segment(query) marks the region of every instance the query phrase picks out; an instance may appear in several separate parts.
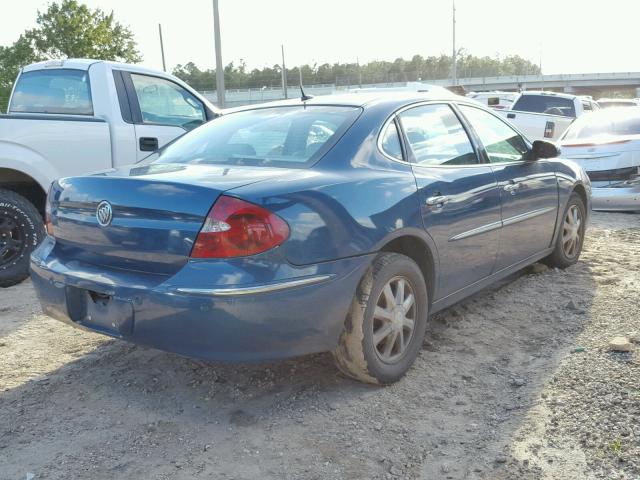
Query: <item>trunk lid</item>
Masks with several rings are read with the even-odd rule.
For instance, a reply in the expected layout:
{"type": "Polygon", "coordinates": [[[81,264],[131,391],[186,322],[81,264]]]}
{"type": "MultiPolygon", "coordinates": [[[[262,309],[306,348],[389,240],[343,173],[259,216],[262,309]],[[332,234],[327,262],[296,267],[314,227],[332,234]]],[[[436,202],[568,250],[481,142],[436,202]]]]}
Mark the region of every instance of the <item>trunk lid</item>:
{"type": "Polygon", "coordinates": [[[187,262],[194,242],[209,210],[221,193],[255,182],[287,174],[290,170],[279,168],[253,167],[224,167],[216,166],[152,164],[144,166],[134,166],[89,176],[62,179],[54,183],[51,194],[51,216],[57,251],[61,258],[114,268],[161,274],[175,273],[187,262]]]}

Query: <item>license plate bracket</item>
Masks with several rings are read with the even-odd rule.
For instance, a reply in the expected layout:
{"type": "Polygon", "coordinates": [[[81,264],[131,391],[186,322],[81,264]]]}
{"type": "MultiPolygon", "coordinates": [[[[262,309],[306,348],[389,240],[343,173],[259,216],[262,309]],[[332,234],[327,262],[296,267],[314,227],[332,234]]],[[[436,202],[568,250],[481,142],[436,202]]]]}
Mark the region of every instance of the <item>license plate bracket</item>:
{"type": "Polygon", "coordinates": [[[124,337],[132,334],[134,321],[134,310],[132,301],[107,293],[73,287],[67,287],[67,305],[69,317],[73,322],[91,329],[113,336],[124,337]]]}

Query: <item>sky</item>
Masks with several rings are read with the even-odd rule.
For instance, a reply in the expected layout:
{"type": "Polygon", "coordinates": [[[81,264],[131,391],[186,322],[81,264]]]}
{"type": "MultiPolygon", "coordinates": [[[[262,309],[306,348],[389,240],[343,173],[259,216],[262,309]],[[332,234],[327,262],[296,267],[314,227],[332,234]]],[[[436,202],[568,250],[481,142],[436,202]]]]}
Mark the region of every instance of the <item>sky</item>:
{"type": "MultiPolygon", "coordinates": [[[[271,66],[281,61],[280,45],[284,45],[287,67],[304,64],[382,60],[393,60],[398,57],[409,59],[415,54],[426,56],[452,53],[452,0],[219,0],[223,64],[244,60],[249,68],[271,66]]],[[[542,65],[543,74],[640,71],[640,55],[636,53],[640,16],[640,0],[456,0],[457,46],[474,55],[503,56],[517,54],[542,65]]],[[[215,63],[213,36],[212,0],[83,0],[88,6],[114,12],[116,19],[131,28],[144,59],[142,64],[154,68],[163,68],[158,36],[158,24],[162,23],[167,67],[193,62],[201,68],[211,68],[215,63]]],[[[12,6],[0,16],[0,45],[10,45],[26,29],[34,26],[38,10],[45,10],[48,2],[44,0],[2,0],[12,6]]]]}

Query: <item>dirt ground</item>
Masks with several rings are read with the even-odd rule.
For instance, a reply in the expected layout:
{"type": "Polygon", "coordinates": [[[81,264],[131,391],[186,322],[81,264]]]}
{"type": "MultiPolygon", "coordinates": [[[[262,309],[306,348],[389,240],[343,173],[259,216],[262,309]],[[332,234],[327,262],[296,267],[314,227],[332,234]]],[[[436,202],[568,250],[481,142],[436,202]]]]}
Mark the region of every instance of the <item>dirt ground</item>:
{"type": "Polygon", "coordinates": [[[420,357],[404,380],[387,388],[359,384],[336,372],[328,355],[318,355],[279,363],[234,365],[195,361],[76,330],[41,315],[29,282],[0,291],[0,479],[396,479],[640,479],[640,344],[630,353],[612,353],[607,348],[610,338],[620,334],[635,337],[640,329],[640,215],[595,213],[581,262],[563,272],[536,265],[432,318],[420,357]]]}

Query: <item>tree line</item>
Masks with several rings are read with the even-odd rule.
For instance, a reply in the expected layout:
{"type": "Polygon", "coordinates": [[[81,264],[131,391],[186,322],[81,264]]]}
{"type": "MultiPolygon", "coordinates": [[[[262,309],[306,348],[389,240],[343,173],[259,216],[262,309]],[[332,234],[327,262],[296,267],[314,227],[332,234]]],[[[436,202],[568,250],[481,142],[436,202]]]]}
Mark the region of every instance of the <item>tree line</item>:
{"type": "MultiPolygon", "coordinates": [[[[414,81],[425,81],[450,78],[452,70],[452,57],[445,55],[424,57],[420,55],[415,55],[409,60],[398,58],[393,61],[372,61],[364,64],[352,63],[343,63],[304,65],[287,69],[288,85],[297,85],[301,77],[304,85],[320,84],[353,85],[414,81]]],[[[540,69],[537,65],[517,55],[513,55],[502,58],[480,57],[469,54],[462,50],[457,59],[457,71],[459,77],[475,77],[540,74],[540,69]]],[[[276,87],[281,85],[282,67],[278,64],[260,69],[247,69],[245,62],[241,60],[237,65],[231,62],[224,68],[225,86],[229,89],[276,87]]],[[[215,69],[202,70],[192,62],[174,67],[173,74],[180,78],[198,90],[215,90],[215,69]]]]}

